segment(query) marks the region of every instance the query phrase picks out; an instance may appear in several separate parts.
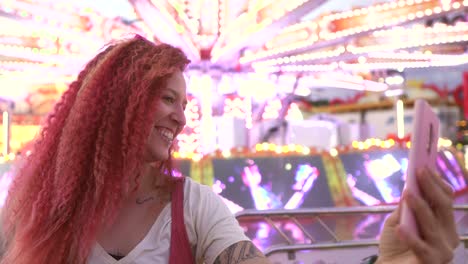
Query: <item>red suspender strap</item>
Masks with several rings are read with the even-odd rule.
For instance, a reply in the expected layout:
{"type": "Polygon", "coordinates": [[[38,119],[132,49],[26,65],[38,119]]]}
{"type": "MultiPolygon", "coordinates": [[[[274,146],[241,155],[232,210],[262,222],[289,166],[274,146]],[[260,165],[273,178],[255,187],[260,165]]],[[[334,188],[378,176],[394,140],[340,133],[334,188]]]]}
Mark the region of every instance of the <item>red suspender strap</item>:
{"type": "Polygon", "coordinates": [[[171,238],[170,253],[169,264],[195,264],[194,258],[192,253],[187,234],[184,221],[184,210],[183,206],[184,194],[184,182],[185,178],[181,178],[176,180],[175,188],[172,194],[172,198],[171,214],[172,218],[171,229],[171,238]]]}

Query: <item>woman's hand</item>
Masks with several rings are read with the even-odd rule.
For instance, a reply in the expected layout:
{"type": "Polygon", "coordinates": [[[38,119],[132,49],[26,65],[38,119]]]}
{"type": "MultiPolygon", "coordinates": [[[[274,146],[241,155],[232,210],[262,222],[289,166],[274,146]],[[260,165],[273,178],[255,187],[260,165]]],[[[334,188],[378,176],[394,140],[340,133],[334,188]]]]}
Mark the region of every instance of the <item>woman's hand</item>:
{"type": "Polygon", "coordinates": [[[382,264],[399,263],[406,264],[404,263],[444,264],[448,263],[453,259],[454,253],[453,253],[459,242],[453,211],[453,190],[439,175],[428,169],[425,169],[417,172],[417,181],[421,193],[421,197],[405,192],[397,210],[390,215],[385,224],[381,236],[379,249],[380,251],[377,263],[382,264]],[[420,237],[409,232],[399,225],[401,206],[402,202],[406,202],[413,212],[420,232],[420,237]]]}

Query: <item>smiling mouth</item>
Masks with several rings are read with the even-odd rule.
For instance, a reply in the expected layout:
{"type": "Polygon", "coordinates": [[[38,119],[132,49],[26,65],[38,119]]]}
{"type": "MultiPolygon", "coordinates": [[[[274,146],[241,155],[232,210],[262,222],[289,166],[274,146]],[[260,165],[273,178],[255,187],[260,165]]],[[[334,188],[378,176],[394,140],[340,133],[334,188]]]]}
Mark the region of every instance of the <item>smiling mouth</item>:
{"type": "Polygon", "coordinates": [[[161,127],[155,127],[155,129],[157,132],[161,137],[164,140],[169,144],[172,144],[174,137],[174,133],[169,129],[161,127]]]}

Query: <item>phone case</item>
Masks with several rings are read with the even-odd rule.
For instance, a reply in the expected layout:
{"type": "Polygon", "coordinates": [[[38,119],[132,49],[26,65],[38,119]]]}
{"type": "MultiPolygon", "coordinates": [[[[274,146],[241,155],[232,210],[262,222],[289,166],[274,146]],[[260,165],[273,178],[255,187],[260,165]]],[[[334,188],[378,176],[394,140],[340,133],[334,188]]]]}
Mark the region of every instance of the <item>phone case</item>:
{"type": "MultiPolygon", "coordinates": [[[[433,111],[430,105],[425,100],[419,99],[415,101],[415,118],[413,123],[413,127],[411,139],[411,146],[409,154],[409,162],[406,177],[405,189],[411,193],[411,194],[419,196],[420,192],[416,178],[416,171],[421,168],[427,167],[432,170],[436,170],[436,164],[438,148],[439,130],[439,120],[437,116],[433,111]]],[[[402,207],[400,223],[407,230],[416,234],[419,235],[419,232],[414,214],[404,201],[402,207]]]]}

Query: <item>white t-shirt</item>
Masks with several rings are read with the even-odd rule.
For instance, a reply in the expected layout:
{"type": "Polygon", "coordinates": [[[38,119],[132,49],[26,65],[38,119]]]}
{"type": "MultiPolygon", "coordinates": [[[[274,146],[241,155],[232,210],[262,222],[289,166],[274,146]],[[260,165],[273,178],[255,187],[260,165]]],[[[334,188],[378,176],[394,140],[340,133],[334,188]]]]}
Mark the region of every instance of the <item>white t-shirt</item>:
{"type": "MultiPolygon", "coordinates": [[[[231,245],[241,241],[249,240],[245,235],[242,229],[233,215],[218,195],[213,192],[209,187],[197,183],[186,177],[184,189],[184,220],[190,244],[193,250],[194,255],[198,263],[212,264],[220,253],[231,245]]],[[[111,256],[98,244],[94,246],[88,260],[88,264],[135,264],[158,263],[168,263],[169,259],[171,232],[171,204],[169,203],[162,211],[144,239],[126,256],[118,261],[111,256]]]]}

